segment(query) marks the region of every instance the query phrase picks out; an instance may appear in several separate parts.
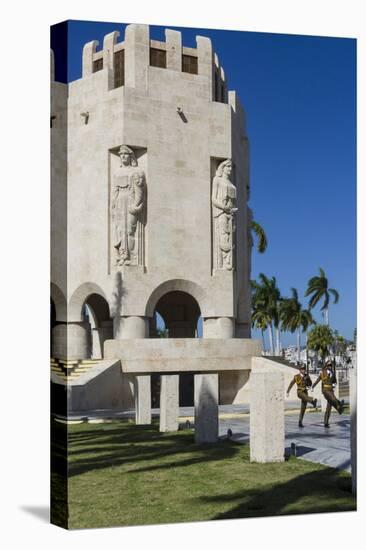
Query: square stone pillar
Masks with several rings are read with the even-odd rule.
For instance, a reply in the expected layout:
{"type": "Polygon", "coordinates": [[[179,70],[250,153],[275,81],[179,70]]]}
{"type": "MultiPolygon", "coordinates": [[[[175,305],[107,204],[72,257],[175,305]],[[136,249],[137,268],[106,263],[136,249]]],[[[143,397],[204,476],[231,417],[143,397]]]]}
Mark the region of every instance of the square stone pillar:
{"type": "Polygon", "coordinates": [[[150,48],[149,29],[148,25],[138,24],[131,24],[126,27],[125,32],[125,86],[127,87],[146,90],[148,86],[148,72],[150,53],[150,48]]]}
{"type": "Polygon", "coordinates": [[[179,402],[179,375],[161,375],[160,402],[160,432],[178,431],[179,402]]]}
{"type": "Polygon", "coordinates": [[[169,29],[165,30],[166,43],[167,69],[179,71],[183,70],[182,69],[182,41],[181,32],[169,29]]]}
{"type": "Polygon", "coordinates": [[[151,375],[135,375],[134,386],[135,412],[136,424],[151,424],[151,375]]]}
{"type": "Polygon", "coordinates": [[[213,374],[198,374],[194,375],[194,392],[195,414],[195,439],[196,443],[213,443],[217,441],[218,437],[218,374],[213,374]]]}
{"type": "Polygon", "coordinates": [[[273,462],[280,462],[284,461],[284,443],[285,439],[284,420],[284,397],[283,393],[284,382],[282,373],[274,367],[266,367],[266,363],[270,363],[270,361],[257,357],[252,359],[252,371],[250,377],[250,461],[264,463],[273,462]]]}
{"type": "Polygon", "coordinates": [[[196,38],[198,59],[198,75],[207,77],[207,98],[210,102],[214,99],[215,89],[215,81],[214,77],[215,71],[214,58],[214,54],[211,41],[208,37],[197,36],[196,38]]]}
{"type": "Polygon", "coordinates": [[[82,59],[82,78],[90,76],[93,72],[93,56],[96,52],[97,47],[99,43],[96,39],[84,45],[82,59]]]}
{"type": "Polygon", "coordinates": [[[114,89],[114,49],[118,39],[120,35],[119,31],[114,31],[104,36],[103,45],[103,69],[108,71],[108,90],[114,89]]]}

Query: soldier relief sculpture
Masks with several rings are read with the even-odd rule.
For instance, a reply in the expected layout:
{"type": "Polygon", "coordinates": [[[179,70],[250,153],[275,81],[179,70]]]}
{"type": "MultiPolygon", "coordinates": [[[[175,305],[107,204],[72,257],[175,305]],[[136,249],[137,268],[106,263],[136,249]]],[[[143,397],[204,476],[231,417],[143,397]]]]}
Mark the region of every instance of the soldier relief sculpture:
{"type": "Polygon", "coordinates": [[[233,270],[233,259],[234,237],[235,231],[235,221],[234,217],[237,210],[235,207],[236,201],[236,186],[231,182],[232,177],[233,165],[231,159],[227,159],[219,164],[213,179],[212,192],[213,243],[213,265],[214,269],[233,270]]]}
{"type": "Polygon", "coordinates": [[[122,145],[119,150],[118,154],[121,162],[119,169],[113,179],[111,210],[112,232],[113,246],[115,250],[115,263],[116,267],[127,265],[144,265],[144,232],[146,208],[146,180],[144,171],[139,169],[134,151],[126,145],[122,145]]]}

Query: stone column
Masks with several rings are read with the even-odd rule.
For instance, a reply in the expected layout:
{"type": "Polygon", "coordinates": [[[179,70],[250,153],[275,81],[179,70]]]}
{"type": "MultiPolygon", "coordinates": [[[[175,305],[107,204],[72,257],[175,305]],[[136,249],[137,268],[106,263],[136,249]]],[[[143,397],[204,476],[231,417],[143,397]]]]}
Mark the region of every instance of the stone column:
{"type": "Polygon", "coordinates": [[[160,402],[160,432],[177,431],[178,429],[179,403],[179,375],[161,375],[160,402]]]}
{"type": "Polygon", "coordinates": [[[52,331],[52,348],[51,353],[53,358],[66,359],[70,360],[75,359],[85,359],[91,357],[91,330],[90,323],[86,321],[87,322],[76,322],[62,323],[55,325],[52,331]]]}
{"type": "Polygon", "coordinates": [[[194,392],[195,414],[195,439],[196,443],[213,443],[217,441],[218,437],[218,374],[212,373],[208,374],[194,374],[194,392]]]}
{"type": "Polygon", "coordinates": [[[169,29],[165,29],[166,43],[167,69],[181,71],[182,69],[182,43],[181,32],[169,29]]]}
{"type": "MultiPolygon", "coordinates": [[[[133,391],[135,404],[136,424],[151,424],[151,375],[139,375],[134,378],[133,391]]],[[[149,324],[148,318],[141,316],[117,316],[113,318],[113,331],[114,339],[120,340],[137,339],[145,338],[148,336],[149,324]]]]}
{"type": "Polygon", "coordinates": [[[114,61],[113,57],[114,53],[114,47],[117,42],[117,40],[120,35],[119,31],[114,31],[104,36],[103,45],[103,69],[110,68],[108,69],[113,69],[114,65],[113,61],[114,61]]]}
{"type": "Polygon", "coordinates": [[[103,45],[103,69],[108,69],[108,88],[109,90],[114,88],[114,48],[118,38],[120,34],[119,31],[114,31],[104,36],[103,45]]]}
{"type": "Polygon", "coordinates": [[[115,339],[127,339],[146,338],[148,335],[149,325],[148,318],[141,316],[116,316],[113,320],[113,330],[115,339]]]}
{"type": "Polygon", "coordinates": [[[108,320],[102,322],[100,326],[93,328],[91,332],[92,334],[92,355],[93,359],[102,359],[104,355],[103,349],[105,340],[113,339],[113,325],[112,320],[108,320]]]}
{"type": "Polygon", "coordinates": [[[356,366],[349,370],[350,398],[350,406],[351,428],[351,460],[352,482],[352,492],[355,497],[357,494],[357,371],[356,366]]]}
{"type": "Polygon", "coordinates": [[[96,39],[84,45],[82,57],[82,78],[90,76],[93,72],[93,56],[99,43],[96,39]]]}
{"type": "Polygon", "coordinates": [[[198,74],[207,78],[208,85],[207,90],[208,97],[206,98],[210,101],[212,101],[214,97],[214,74],[215,70],[214,59],[214,55],[211,41],[208,37],[197,36],[196,39],[197,44],[198,62],[198,74]]]}
{"type": "Polygon", "coordinates": [[[234,337],[234,333],[235,325],[234,319],[230,317],[213,317],[209,318],[203,318],[203,338],[222,338],[229,339],[234,337]]]}
{"type": "Polygon", "coordinates": [[[143,25],[131,24],[126,27],[125,32],[125,86],[128,87],[143,89],[147,89],[148,85],[148,69],[150,57],[150,50],[149,29],[148,25],[143,25]]]}
{"type": "Polygon", "coordinates": [[[151,375],[136,375],[134,381],[135,414],[136,424],[151,424],[151,375]]]}
{"type": "Polygon", "coordinates": [[[265,367],[266,360],[255,356],[252,360],[252,371],[250,377],[250,461],[264,463],[273,462],[280,462],[284,461],[284,440],[285,436],[284,425],[284,400],[283,389],[284,385],[283,374],[278,371],[276,373],[276,367],[265,367]]]}

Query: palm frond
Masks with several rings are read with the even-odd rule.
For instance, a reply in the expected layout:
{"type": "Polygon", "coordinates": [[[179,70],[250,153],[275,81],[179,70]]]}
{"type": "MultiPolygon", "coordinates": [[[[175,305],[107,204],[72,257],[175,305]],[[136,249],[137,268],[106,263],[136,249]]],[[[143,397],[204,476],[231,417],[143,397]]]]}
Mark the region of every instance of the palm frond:
{"type": "Polygon", "coordinates": [[[257,238],[257,251],[260,253],[264,253],[267,248],[268,242],[266,234],[264,230],[260,224],[253,220],[252,219],[251,226],[251,227],[257,238]]]}
{"type": "Polygon", "coordinates": [[[329,293],[331,293],[333,296],[334,300],[334,304],[338,303],[339,299],[339,294],[337,290],[333,289],[328,289],[329,293]]]}

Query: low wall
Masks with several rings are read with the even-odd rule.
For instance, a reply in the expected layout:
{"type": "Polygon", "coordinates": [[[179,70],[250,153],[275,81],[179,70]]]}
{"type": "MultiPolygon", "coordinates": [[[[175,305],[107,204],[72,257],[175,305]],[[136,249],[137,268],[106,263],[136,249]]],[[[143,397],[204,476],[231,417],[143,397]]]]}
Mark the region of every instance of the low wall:
{"type": "Polygon", "coordinates": [[[77,379],[67,383],[68,405],[68,413],[100,409],[110,409],[119,410],[134,407],[132,384],[129,376],[122,373],[121,366],[119,361],[114,360],[112,361],[103,361],[99,363],[77,379]]]}

